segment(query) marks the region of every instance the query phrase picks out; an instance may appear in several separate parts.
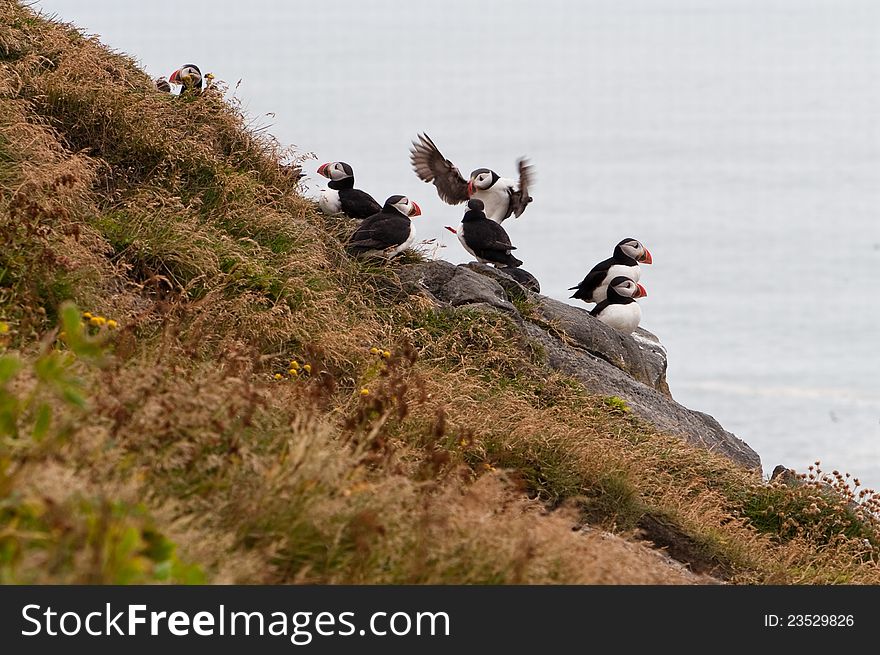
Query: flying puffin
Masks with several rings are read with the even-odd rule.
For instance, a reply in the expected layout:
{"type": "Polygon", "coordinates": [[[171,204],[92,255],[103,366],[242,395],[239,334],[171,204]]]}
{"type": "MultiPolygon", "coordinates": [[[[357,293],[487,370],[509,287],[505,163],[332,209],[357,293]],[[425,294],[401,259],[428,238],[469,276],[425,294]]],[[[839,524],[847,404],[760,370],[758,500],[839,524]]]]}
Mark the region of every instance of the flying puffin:
{"type": "Polygon", "coordinates": [[[198,66],[194,64],[185,64],[173,72],[169,78],[168,82],[182,86],[181,93],[188,91],[199,93],[205,88],[205,77],[209,82],[214,78],[213,74],[209,73],[203,77],[203,76],[198,66]]]}
{"type": "Polygon", "coordinates": [[[379,212],[363,220],[348,242],[347,249],[350,254],[357,256],[392,258],[401,253],[412,244],[415,238],[415,228],[410,218],[421,215],[420,207],[405,196],[395,195],[388,198],[379,212]]]}
{"type": "Polygon", "coordinates": [[[478,168],[470,174],[469,180],[465,180],[456,166],[442,155],[432,140],[425,134],[420,134],[417,141],[413,141],[411,149],[411,164],[419,178],[426,182],[433,182],[441,199],[448,204],[455,205],[463,203],[474,197],[484,202],[486,217],[497,223],[501,223],[512,215],[519,217],[532,200],[528,191],[533,182],[533,168],[524,157],[517,160],[519,181],[501,177],[489,168],[478,168]]]}
{"type": "Polygon", "coordinates": [[[639,325],[641,318],[641,309],[635,299],[647,296],[647,292],[642,285],[625,276],[616,276],[608,286],[606,299],[600,302],[591,310],[590,314],[611,327],[626,334],[632,333],[639,325]]]}
{"type": "Polygon", "coordinates": [[[628,238],[621,241],[616,245],[612,257],[597,264],[577,286],[568,289],[577,291],[570,297],[582,300],[588,303],[597,303],[603,301],[606,296],[606,290],[610,281],[619,276],[624,276],[637,282],[640,278],[640,268],[639,263],[652,264],[652,257],[649,251],[636,239],[628,238]]]}
{"type": "Polygon", "coordinates": [[[446,229],[456,234],[463,247],[481,263],[492,264],[497,268],[504,266],[516,268],[523,263],[512,255],[511,251],[517,248],[511,244],[509,236],[500,224],[488,219],[484,211],[484,202],[473,197],[468,203],[468,209],[465,213],[459,231],[447,226],[446,229]]]}
{"type": "Polygon", "coordinates": [[[374,198],[364,191],[354,188],[354,176],[352,167],[344,162],[329,162],[320,166],[317,171],[321,175],[329,179],[328,188],[322,190],[318,203],[322,213],[329,214],[344,213],[351,218],[360,219],[365,219],[382,211],[382,207],[374,198]]]}

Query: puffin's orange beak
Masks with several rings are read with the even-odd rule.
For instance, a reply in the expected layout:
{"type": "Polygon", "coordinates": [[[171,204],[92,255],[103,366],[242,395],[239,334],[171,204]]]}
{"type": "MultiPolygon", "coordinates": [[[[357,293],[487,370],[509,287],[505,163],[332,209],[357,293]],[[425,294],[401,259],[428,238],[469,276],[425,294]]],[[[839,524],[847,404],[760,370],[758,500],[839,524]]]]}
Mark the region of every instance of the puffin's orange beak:
{"type": "Polygon", "coordinates": [[[329,174],[327,173],[327,169],[330,165],[328,161],[328,163],[322,164],[317,170],[318,174],[329,178],[329,174]]]}
{"type": "Polygon", "coordinates": [[[468,182],[467,189],[467,194],[469,198],[473,195],[474,191],[474,187],[473,182],[472,180],[468,182]]]}
{"type": "Polygon", "coordinates": [[[648,295],[645,289],[641,284],[637,284],[638,289],[636,294],[634,297],[638,298],[642,297],[646,297],[648,295]]]}
{"type": "Polygon", "coordinates": [[[449,226],[445,226],[445,229],[451,232],[452,233],[457,235],[457,230],[454,228],[449,226]]]}
{"type": "Polygon", "coordinates": [[[178,69],[171,74],[169,78],[169,82],[177,84],[180,84],[180,70],[178,69]]]}
{"type": "Polygon", "coordinates": [[[411,202],[412,206],[412,208],[410,212],[410,217],[420,216],[422,212],[419,206],[416,202],[411,202]]]}
{"type": "Polygon", "coordinates": [[[652,257],[650,252],[646,249],[645,248],[645,253],[642,259],[641,260],[642,263],[648,264],[652,264],[652,257]]]}

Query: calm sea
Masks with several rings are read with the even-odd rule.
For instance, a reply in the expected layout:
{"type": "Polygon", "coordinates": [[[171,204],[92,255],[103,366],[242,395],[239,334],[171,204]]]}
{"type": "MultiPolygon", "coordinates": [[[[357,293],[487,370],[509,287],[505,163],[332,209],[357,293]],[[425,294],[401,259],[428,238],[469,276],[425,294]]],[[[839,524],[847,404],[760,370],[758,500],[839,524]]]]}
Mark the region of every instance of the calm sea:
{"type": "Polygon", "coordinates": [[[462,210],[444,205],[410,170],[407,146],[418,131],[427,131],[464,173],[483,165],[511,175],[516,157],[528,154],[537,168],[536,199],[523,217],[505,224],[527,268],[540,279],[545,293],[559,299],[623,237],[636,236],[651,249],[655,264],[644,271],[643,325],[658,334],[669,350],[669,380],[674,396],[685,405],[711,413],[761,454],[767,472],[780,463],[802,469],[818,458],[826,469],[849,470],[871,485],[880,486],[880,356],[877,349],[880,309],[875,290],[880,251],[880,4],[870,0],[548,0],[419,3],[400,1],[288,2],[284,1],[119,3],[115,0],[42,0],[37,6],[83,26],[114,47],[132,54],[156,77],[192,60],[228,82],[259,125],[318,158],[308,164],[313,193],[321,186],[314,169],[325,160],[346,160],[355,167],[358,185],[380,198],[404,192],[422,205],[419,236],[439,241],[438,256],[457,262],[469,259],[444,226],[458,223],[462,210]]]}

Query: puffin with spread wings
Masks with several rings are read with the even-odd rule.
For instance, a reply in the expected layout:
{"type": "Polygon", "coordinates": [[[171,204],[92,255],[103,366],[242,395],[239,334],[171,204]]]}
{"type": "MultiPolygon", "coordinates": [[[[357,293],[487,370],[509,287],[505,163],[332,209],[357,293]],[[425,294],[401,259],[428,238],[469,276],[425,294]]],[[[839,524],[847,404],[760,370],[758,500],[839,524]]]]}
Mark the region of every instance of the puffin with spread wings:
{"type": "Polygon", "coordinates": [[[413,141],[411,149],[411,163],[418,177],[426,182],[432,182],[437,188],[438,194],[444,202],[453,205],[464,203],[473,198],[483,202],[487,218],[499,224],[512,215],[519,217],[533,199],[529,194],[529,188],[534,182],[534,169],[524,157],[517,160],[518,180],[503,178],[489,168],[478,168],[471,173],[469,179],[465,180],[456,166],[442,155],[437,147],[427,134],[420,134],[417,141],[413,141]]]}

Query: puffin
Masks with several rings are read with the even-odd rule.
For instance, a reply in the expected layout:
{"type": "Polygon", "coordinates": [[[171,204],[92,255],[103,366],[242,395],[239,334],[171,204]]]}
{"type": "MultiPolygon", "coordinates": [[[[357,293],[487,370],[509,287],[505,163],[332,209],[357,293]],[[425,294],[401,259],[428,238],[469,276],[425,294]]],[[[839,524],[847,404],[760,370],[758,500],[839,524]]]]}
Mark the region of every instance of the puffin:
{"type": "Polygon", "coordinates": [[[350,238],[346,247],[347,251],[354,256],[381,257],[389,260],[406,250],[415,239],[415,229],[411,219],[422,214],[419,205],[402,195],[393,195],[387,199],[380,211],[362,221],[357,229],[350,238]]]}
{"type": "Polygon", "coordinates": [[[625,276],[617,276],[608,284],[606,300],[599,302],[589,313],[611,327],[626,334],[631,334],[639,325],[641,318],[641,309],[635,299],[647,296],[647,292],[642,285],[625,276]]]}
{"type": "Polygon", "coordinates": [[[493,265],[497,268],[504,267],[517,268],[524,262],[514,257],[510,252],[516,248],[512,245],[509,237],[504,228],[498,223],[487,218],[482,200],[472,198],[468,203],[468,208],[464,215],[459,230],[446,225],[446,229],[456,234],[462,246],[480,262],[493,265]]]}
{"type": "Polygon", "coordinates": [[[214,78],[213,74],[209,73],[203,77],[203,76],[198,66],[194,64],[185,64],[172,73],[167,82],[183,86],[181,92],[190,91],[199,94],[205,87],[204,82],[206,77],[209,82],[214,78]]]}
{"type": "Polygon", "coordinates": [[[382,211],[382,206],[369,194],[361,190],[354,188],[354,176],[352,167],[344,162],[329,162],[319,166],[317,173],[329,179],[328,188],[322,190],[318,203],[322,213],[329,214],[343,213],[349,217],[361,220],[369,217],[382,211]]]}
{"type": "Polygon", "coordinates": [[[612,257],[604,260],[595,266],[577,286],[567,289],[576,291],[570,298],[576,298],[588,303],[598,303],[605,300],[607,287],[610,281],[619,276],[623,276],[638,282],[640,278],[640,263],[652,264],[652,257],[650,253],[638,240],[631,238],[621,240],[615,247],[612,257]]]}
{"type": "Polygon", "coordinates": [[[466,202],[471,198],[480,199],[484,204],[486,217],[499,224],[512,215],[519,217],[533,199],[529,194],[529,188],[534,182],[534,169],[525,158],[518,159],[516,163],[519,177],[518,181],[502,177],[489,168],[478,168],[471,172],[469,179],[465,180],[456,166],[442,155],[437,147],[427,134],[418,134],[418,141],[413,141],[410,152],[412,166],[418,177],[426,182],[433,182],[437,189],[439,197],[448,204],[455,205],[466,202]]]}
{"type": "Polygon", "coordinates": [[[165,93],[171,93],[171,87],[168,80],[163,76],[155,79],[154,82],[155,88],[159,91],[165,93]]]}

